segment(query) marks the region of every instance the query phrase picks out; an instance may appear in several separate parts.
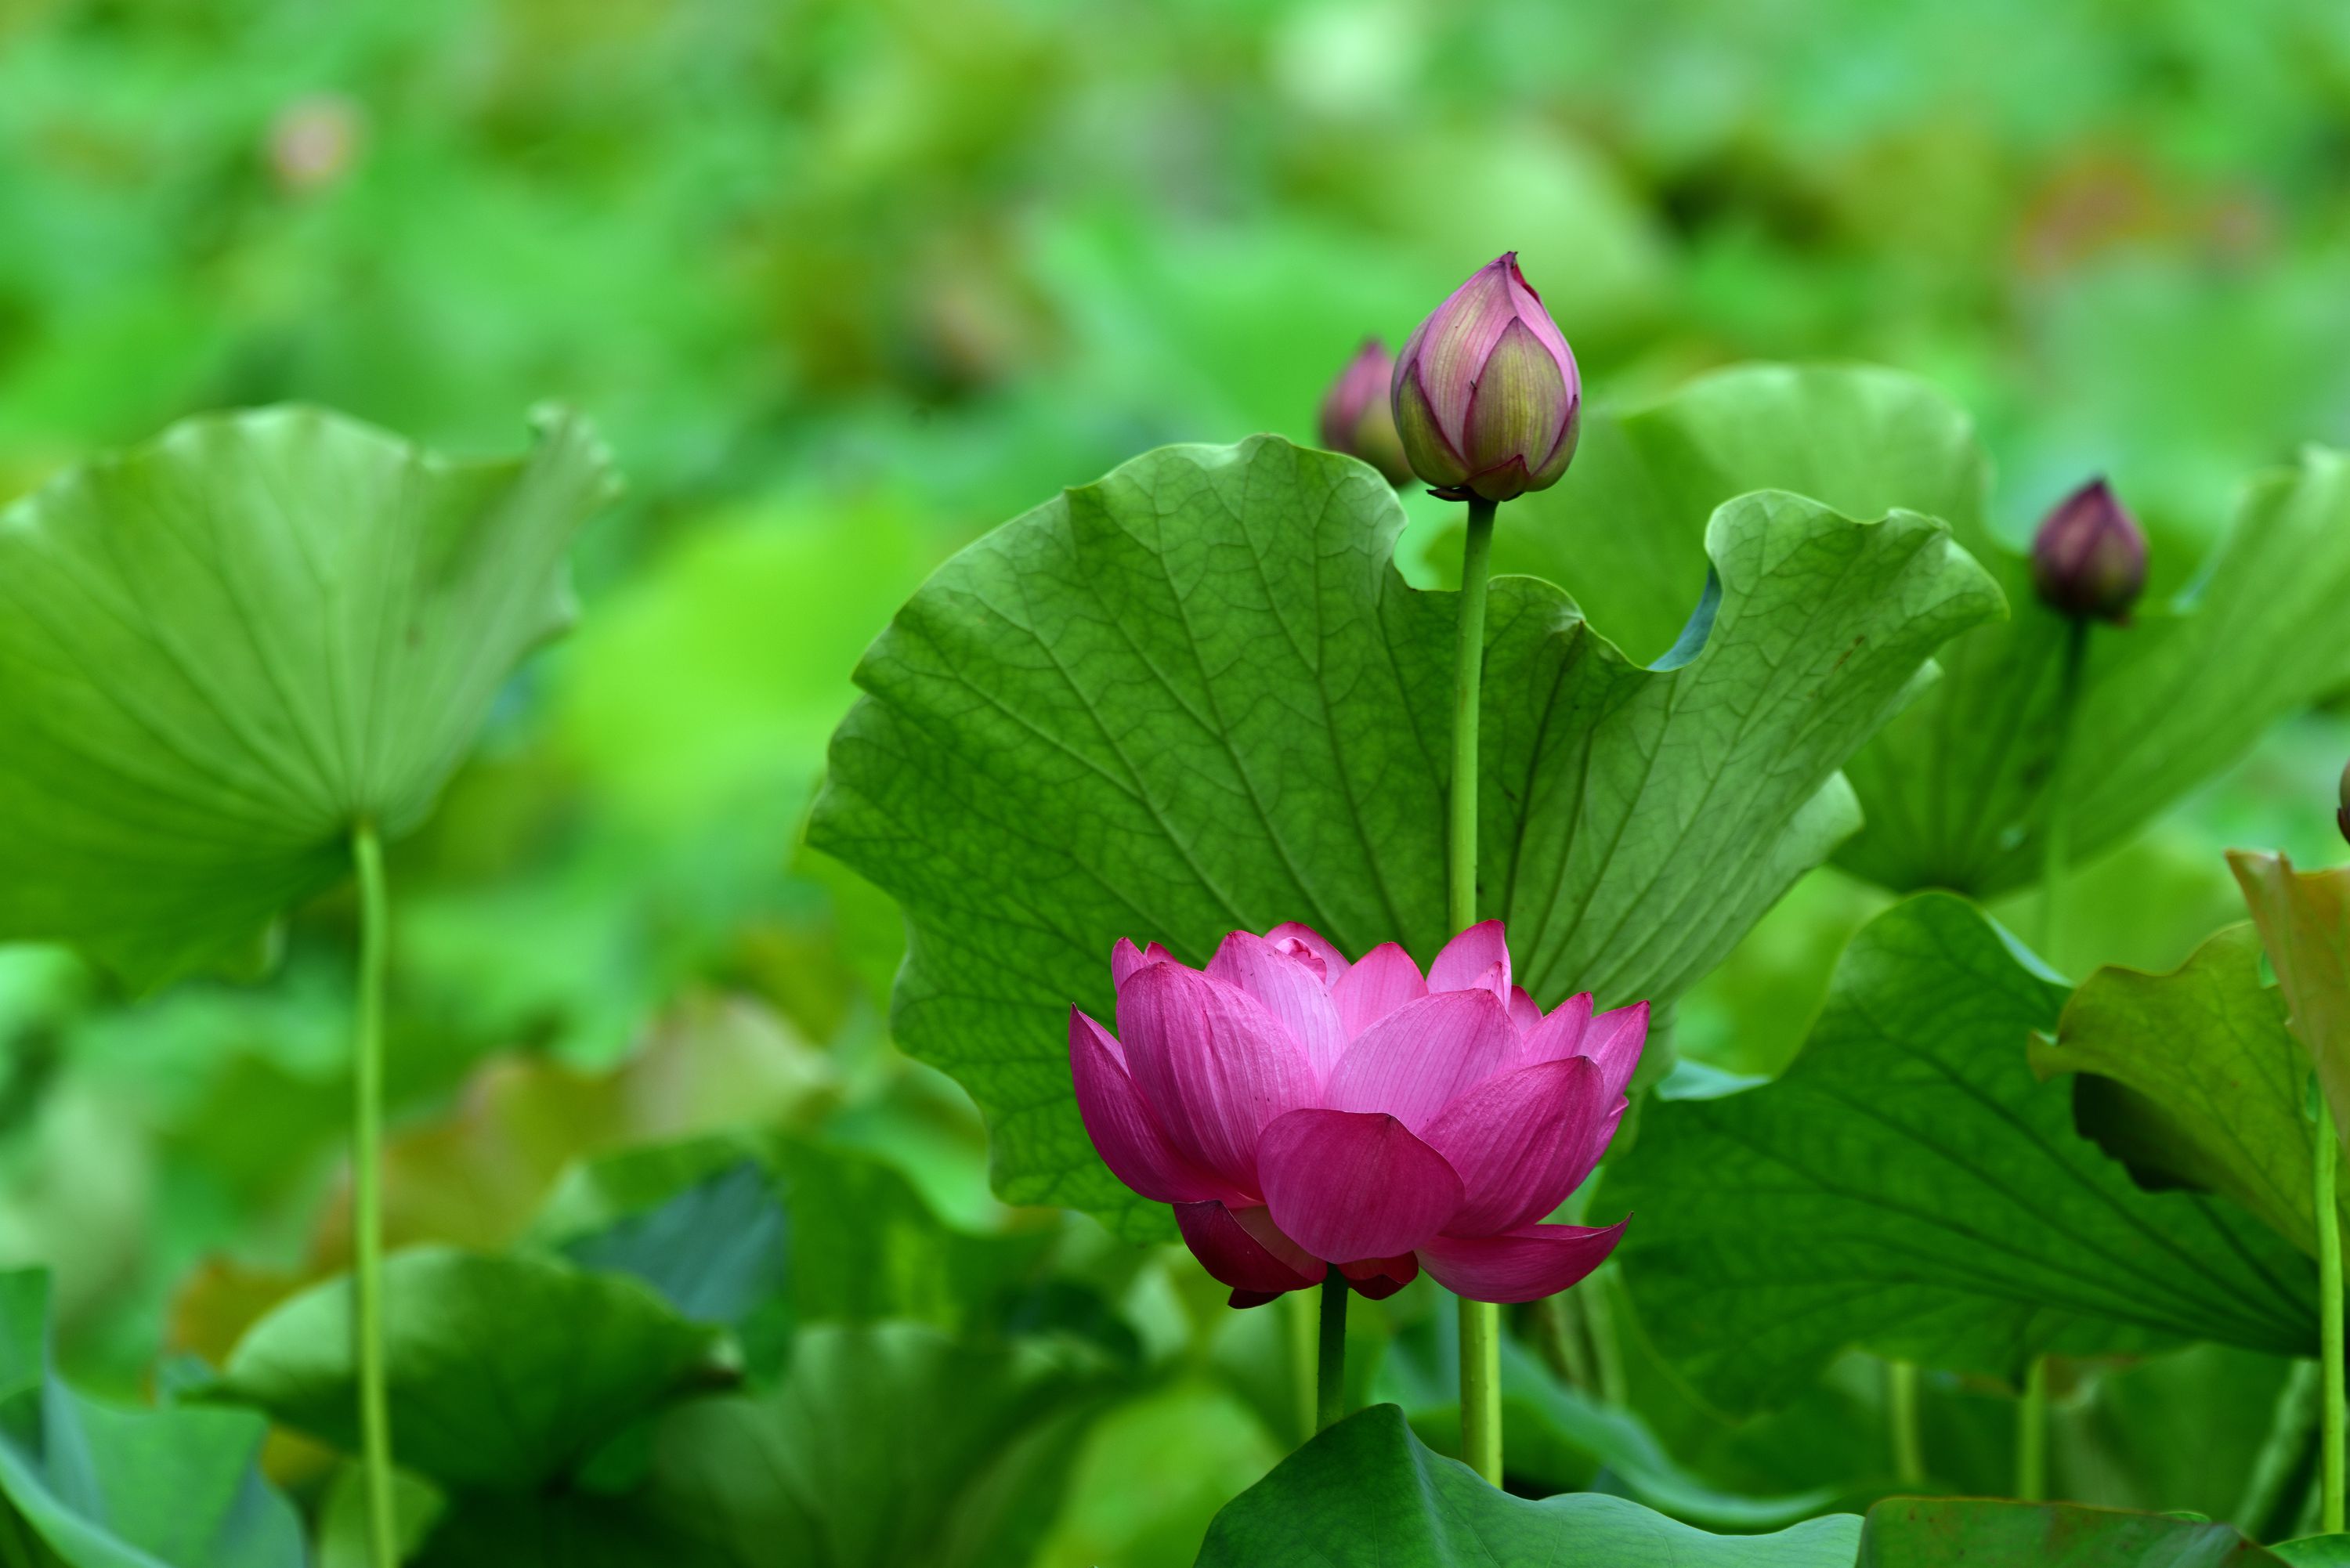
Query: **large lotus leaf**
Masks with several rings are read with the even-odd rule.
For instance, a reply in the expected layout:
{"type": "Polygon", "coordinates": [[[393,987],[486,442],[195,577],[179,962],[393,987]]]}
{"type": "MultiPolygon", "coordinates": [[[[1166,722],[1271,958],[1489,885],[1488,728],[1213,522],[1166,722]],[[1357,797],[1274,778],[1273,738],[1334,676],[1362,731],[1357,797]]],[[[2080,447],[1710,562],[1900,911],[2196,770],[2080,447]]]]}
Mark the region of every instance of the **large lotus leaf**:
{"type": "MultiPolygon", "coordinates": [[[[948,563],[904,608],[859,666],[863,697],[837,732],[810,837],[893,894],[907,910],[911,941],[894,1002],[898,1038],[962,1079],[991,1117],[999,1189],[1009,1199],[1122,1212],[1135,1234],[1159,1231],[1097,1161],[1067,1091],[1066,1007],[1111,1015],[1107,952],[1117,937],[1161,940],[1188,962],[1204,962],[1224,931],[1302,919],[1351,951],[1399,939],[1425,962],[1445,938],[1444,831],[1455,599],[1408,588],[1390,560],[1404,518],[1390,489],[1363,464],[1265,437],[1232,447],[1155,451],[996,531],[948,563]]],[[[1700,974],[1855,823],[1838,765],[1907,695],[1937,644],[1996,610],[1997,594],[1937,523],[1906,514],[1863,524],[1793,496],[1764,493],[1723,507],[1706,534],[1721,591],[1669,668],[1632,666],[1550,585],[1518,577],[1495,583],[1485,673],[1480,905],[1510,921],[1519,976],[1545,1004],[1588,987],[1607,1002],[1669,1000],[1700,974]]]]}
{"type": "Polygon", "coordinates": [[[2282,1559],[2249,1542],[2231,1526],[2210,1521],[2061,1503],[2031,1503],[1978,1499],[1893,1498],[1874,1505],[1866,1517],[1856,1568],[1967,1568],[1988,1563],[2030,1564],[2033,1568],[2276,1568],[2282,1559]]]}
{"type": "Polygon", "coordinates": [[[1854,1515],[1832,1515],[1763,1535],[1712,1535],[1613,1495],[1576,1492],[1534,1502],[1490,1487],[1461,1462],[1433,1453],[1416,1438],[1397,1406],[1378,1404],[1324,1431],[1224,1509],[1213,1523],[1198,1561],[1199,1568],[1257,1568],[1274,1563],[1310,1563],[1330,1568],[1481,1568],[1492,1564],[1605,1563],[1613,1568],[1850,1568],[1861,1530],[1854,1515]]]}
{"type": "Polygon", "coordinates": [[[1125,1382],[1107,1364],[1074,1341],[1024,1339],[1000,1345],[972,1345],[920,1324],[806,1328],[795,1342],[788,1376],[762,1396],[698,1401],[667,1415],[654,1437],[655,1459],[640,1501],[646,1516],[672,1521],[745,1568],[777,1563],[822,1563],[833,1568],[1021,1568],[1050,1525],[1087,1425],[1125,1382]]]}
{"type": "Polygon", "coordinates": [[[1856,1345],[1941,1367],[2009,1376],[2038,1352],[2128,1353],[2202,1338],[2285,1355],[2310,1354],[2315,1336],[2314,1266],[2231,1202],[2190,1192],[2148,1193],[2074,1128],[2067,1086],[2037,1080],[2027,1061],[2028,1036],[2053,1029],[2066,992],[1970,903],[1929,893],[1890,909],[1855,937],[1804,1050],[1778,1081],[1715,1099],[1658,1102],[1646,1109],[1639,1140],[1608,1167],[1596,1208],[1634,1217],[1617,1254],[1651,1336],[1701,1391],[1733,1410],[1763,1407],[1796,1393],[1842,1348],[1856,1345]]]}
{"type": "MultiPolygon", "coordinates": [[[[1593,414],[1574,467],[1557,487],[1512,504],[1496,536],[1495,562],[1563,584],[1619,644],[1640,657],[1666,647],[1705,577],[1699,547],[1709,515],[1730,496],[1765,487],[1789,489],[1859,517],[1902,506],[1941,518],[2000,581],[2012,618],[1968,632],[1938,655],[1945,678],[1864,748],[1846,768],[1867,822],[1836,854],[1840,865],[1898,890],[1939,885],[1984,897],[2038,877],[2064,624],[2035,599],[2025,558],[1993,539],[1984,521],[1987,470],[1966,415],[1921,380],[1869,368],[1755,366],[1703,378],[1656,406],[1618,417],[1593,414]]],[[[2070,850],[2079,859],[2118,841],[2238,757],[2271,723],[2350,679],[2350,642],[2339,635],[2340,607],[2350,600],[2350,458],[2314,449],[2293,468],[2256,475],[2229,531],[2199,571],[2168,574],[2190,586],[2168,602],[2142,604],[2128,628],[2097,628],[2091,638],[2074,745],[2094,761],[2068,786],[2070,850]]]]}
{"type": "Polygon", "coordinates": [[[2226,1193],[2314,1257],[2312,1122],[2304,1113],[2311,1061],[2286,1026],[2282,1002],[2261,979],[2261,939],[2252,925],[2241,925],[2212,936],[2179,970],[2161,976],[2108,968],[2093,974],[2065,1007],[2055,1040],[2033,1039],[2030,1060],[2041,1075],[2087,1074],[2074,1087],[2079,1127],[2150,1182],[2193,1186],[2226,1193]]]}
{"type": "Polygon", "coordinates": [[[2230,851],[2229,858],[2270,959],[2285,1008],[2287,1028],[2314,1066],[2319,1086],[2332,1110],[2337,1137],[2350,1145],[2350,866],[2298,873],[2282,854],[2230,851]]]}
{"type": "Polygon", "coordinates": [[[1495,569],[1537,576],[1565,586],[1605,633],[1636,659],[1651,659],[1671,646],[1706,580],[1704,523],[1724,501],[1749,491],[1779,488],[1812,498],[1852,517],[1876,517],[1903,508],[1943,519],[1968,550],[1988,554],[1982,518],[1988,468],[1970,420],[1930,384],[1897,372],[1864,367],[1755,365],[1699,377],[1658,404],[1628,412],[1589,410],[1573,464],[1558,485],[1515,501],[1502,515],[1493,544],[1495,569]]]}
{"type": "MultiPolygon", "coordinates": [[[[688,1322],[637,1280],[588,1272],[556,1259],[419,1249],[390,1259],[384,1276],[390,1420],[401,1464],[449,1490],[523,1490],[574,1470],[619,1429],[681,1395],[729,1379],[731,1353],[719,1331],[688,1322]]],[[[357,1398],[351,1352],[349,1282],[345,1276],[290,1299],[253,1326],[206,1397],[257,1407],[276,1420],[350,1452],[356,1447],[357,1398]]]]}
{"type": "Polygon", "coordinates": [[[366,426],[310,408],[283,408],[185,421],[147,446],[88,462],[0,514],[0,937],[68,940],[137,981],[156,982],[197,967],[249,961],[275,915],[341,875],[350,827],[362,819],[396,836],[422,820],[521,654],[562,627],[571,612],[565,556],[576,529],[612,490],[606,454],[584,421],[558,411],[540,415],[527,458],[454,462],[366,426]]]}
{"type": "Polygon", "coordinates": [[[0,1275],[0,1561],[69,1564],[73,1568],[301,1568],[306,1559],[299,1519],[292,1506],[265,1481],[255,1463],[265,1426],[248,1412],[184,1408],[147,1411],[116,1409],[85,1398],[49,1373],[47,1353],[47,1276],[33,1271],[0,1275]]]}

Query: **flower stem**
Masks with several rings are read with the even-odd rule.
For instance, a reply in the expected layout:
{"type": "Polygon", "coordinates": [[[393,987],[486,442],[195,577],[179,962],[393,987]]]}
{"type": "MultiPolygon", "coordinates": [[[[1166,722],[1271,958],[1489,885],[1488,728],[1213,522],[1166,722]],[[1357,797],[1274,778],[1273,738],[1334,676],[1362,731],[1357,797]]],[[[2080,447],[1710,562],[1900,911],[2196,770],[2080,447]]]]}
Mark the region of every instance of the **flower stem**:
{"type": "Polygon", "coordinates": [[[2314,1155],[2314,1206],[2319,1243],[2322,1405],[2320,1469],[2323,1533],[2341,1533],[2345,1528],[2345,1428],[2344,1301],[2340,1228],[2335,1192],[2338,1147],[2331,1107],[2323,1093],[2317,1096],[2314,1155]]]}
{"type": "Polygon", "coordinates": [[[1918,1369],[1916,1362],[1896,1359],[1886,1363],[1887,1407],[1897,1480],[1907,1486],[1922,1482],[1925,1477],[1918,1402],[1918,1369]]]}
{"type": "MultiPolygon", "coordinates": [[[[2069,851],[2070,770],[2074,719],[2079,703],[2090,623],[2085,618],[2070,618],[2064,632],[2054,723],[2055,745],[2046,797],[2038,950],[2052,967],[2058,963],[2057,948],[2063,937],[2063,893],[2069,851]]],[[[2017,1412],[2016,1496],[2022,1501],[2042,1501],[2046,1490],[2046,1368],[2044,1356],[2033,1357],[2017,1412]]]]}
{"type": "Polygon", "coordinates": [[[1325,1430],[1343,1417],[1346,1408],[1345,1376],[1346,1324],[1349,1288],[1343,1272],[1332,1266],[1325,1276],[1321,1288],[1315,1430],[1325,1430]]]}
{"type": "MultiPolygon", "coordinates": [[[[1479,770],[1479,717],[1490,557],[1497,504],[1473,495],[1469,501],[1459,609],[1449,836],[1449,931],[1456,934],[1477,922],[1479,770]]],[[[1471,1469],[1498,1487],[1502,1478],[1502,1437],[1499,1379],[1499,1309],[1494,1304],[1464,1300],[1460,1303],[1462,1457],[1471,1469]]]]}
{"type": "Polygon", "coordinates": [[[358,1371],[363,1472],[370,1557],[375,1568],[398,1568],[392,1460],[383,1344],[380,1157],[383,1059],[383,996],[387,950],[388,898],[380,842],[372,824],[362,821],[353,828],[352,846],[360,900],[360,950],[354,1052],[353,1234],[355,1250],[354,1336],[358,1371]]]}
{"type": "Polygon", "coordinates": [[[2043,1501],[2047,1490],[2047,1357],[2043,1355],[2032,1357],[2017,1414],[2016,1496],[2021,1501],[2043,1501]]]}
{"type": "Polygon", "coordinates": [[[2062,937],[2063,886],[2069,850],[2069,778],[2074,722],[2079,701],[2090,623],[2082,618],[2068,621],[2063,650],[2055,719],[2055,749],[2051,768],[2043,836],[2043,860],[2042,882],[2040,953],[2052,966],[2057,963],[2055,948],[2062,937]]]}

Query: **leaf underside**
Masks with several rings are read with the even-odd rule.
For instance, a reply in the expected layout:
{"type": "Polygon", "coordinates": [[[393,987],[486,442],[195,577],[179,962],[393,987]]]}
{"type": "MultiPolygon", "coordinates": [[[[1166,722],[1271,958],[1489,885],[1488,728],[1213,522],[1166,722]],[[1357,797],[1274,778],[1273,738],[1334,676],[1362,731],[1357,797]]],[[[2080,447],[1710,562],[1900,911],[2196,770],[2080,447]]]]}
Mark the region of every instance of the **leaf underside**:
{"type": "Polygon", "coordinates": [[[290,407],[188,420],[146,446],[87,462],[0,514],[0,938],[68,940],[142,986],[203,968],[249,965],[275,916],[341,876],[351,826],[365,819],[394,837],[422,820],[518,659],[570,618],[566,553],[577,527],[611,492],[607,455],[584,421],[558,410],[538,417],[535,449],[522,460],[455,463],[370,428],[312,408],[290,407]]]}

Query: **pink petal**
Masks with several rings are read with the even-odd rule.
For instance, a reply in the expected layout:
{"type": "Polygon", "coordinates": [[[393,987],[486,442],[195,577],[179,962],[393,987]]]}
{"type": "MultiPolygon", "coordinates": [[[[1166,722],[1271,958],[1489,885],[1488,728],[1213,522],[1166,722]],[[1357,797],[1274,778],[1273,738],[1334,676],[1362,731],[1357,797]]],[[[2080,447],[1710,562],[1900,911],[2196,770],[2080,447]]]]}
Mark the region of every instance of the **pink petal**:
{"type": "Polygon", "coordinates": [[[1583,1054],[1583,1040],[1592,1017],[1593,1002],[1590,992],[1578,992],[1553,1010],[1537,1028],[1524,1034],[1512,1058],[1512,1066],[1523,1066],[1583,1054]]]}
{"type": "Polygon", "coordinates": [[[1341,1265],[1341,1271],[1356,1292],[1369,1300],[1381,1300],[1392,1295],[1417,1278],[1420,1271],[1416,1254],[1405,1253],[1393,1258],[1360,1261],[1341,1265]]]}
{"type": "Polygon", "coordinates": [[[1335,1262],[1385,1258],[1414,1250],[1435,1236],[1461,1205],[1461,1181],[1441,1157],[1391,1116],[1305,1108],[1282,1116],[1268,1127],[1256,1151],[1269,1211],[1282,1231],[1316,1257],[1335,1262]]]}
{"type": "Polygon", "coordinates": [[[1508,275],[1516,271],[1513,254],[1505,254],[1475,272],[1432,313],[1399,360],[1415,369],[1437,424],[1456,449],[1460,447],[1477,377],[1495,341],[1515,318],[1515,304],[1509,287],[1508,275]]]}
{"type": "Polygon", "coordinates": [[[1274,1224],[1265,1205],[1254,1204],[1229,1208],[1232,1219],[1271,1254],[1296,1272],[1310,1280],[1318,1281],[1326,1272],[1325,1264],[1274,1224]]]}
{"type": "Polygon", "coordinates": [[[1193,1165],[1244,1193],[1259,1193],[1254,1153],[1260,1135],[1275,1117],[1315,1100],[1317,1078],[1305,1050],[1261,1002],[1231,985],[1172,962],[1149,965],[1138,971],[1118,994],[1118,1031],[1132,1080],[1177,1152],[1193,1165]]]}
{"type": "Polygon", "coordinates": [[[1440,992],[1480,987],[1492,988],[1492,971],[1497,964],[1501,972],[1497,994],[1506,998],[1510,985],[1510,962],[1503,921],[1496,919],[1475,924],[1451,940],[1436,957],[1428,972],[1428,985],[1430,992],[1440,992]]]}
{"type": "Polygon", "coordinates": [[[1428,995],[1428,987],[1417,965],[1399,944],[1388,942],[1374,948],[1336,981],[1331,993],[1348,1039],[1358,1037],[1374,1023],[1404,1004],[1428,995]]]}
{"type": "Polygon", "coordinates": [[[1644,1047],[1649,1019],[1649,1004],[1644,1002],[1599,1014],[1593,1019],[1577,1049],[1578,1054],[1594,1059],[1602,1067],[1609,1097],[1622,1095],[1636,1071],[1644,1047]]]}
{"type": "Polygon", "coordinates": [[[1607,1114],[1595,1128],[1586,1160],[1586,1172],[1596,1166],[1606,1153],[1619,1125],[1628,1107],[1628,1102],[1619,1096],[1607,1114]]]}
{"type": "Polygon", "coordinates": [[[1323,1103],[1335,1110],[1385,1113],[1397,1116],[1418,1134],[1458,1095],[1497,1072],[1518,1043],[1517,1032],[1502,1002],[1488,990],[1440,992],[1403,1005],[1370,1027],[1349,1045],[1323,1089],[1323,1103]]]}
{"type": "Polygon", "coordinates": [[[1512,302],[1519,320],[1528,327],[1561,364],[1570,395],[1579,396],[1579,374],[1571,348],[1534,288],[1516,264],[1514,253],[1509,253],[1507,272],[1512,302]]]}
{"type": "Polygon", "coordinates": [[[1345,1049],[1347,1039],[1321,972],[1318,957],[1307,951],[1293,955],[1248,931],[1234,931],[1226,936],[1206,971],[1208,975],[1247,992],[1267,1007],[1295,1039],[1304,1045],[1318,1083],[1326,1078],[1345,1049]]]}
{"type": "Polygon", "coordinates": [[[1119,938],[1114,946],[1111,963],[1114,986],[1123,987],[1135,972],[1149,962],[1171,961],[1171,956],[1164,947],[1156,942],[1150,943],[1147,950],[1138,950],[1129,939],[1119,938]]]}
{"type": "Polygon", "coordinates": [[[1545,1223],[1523,1227],[1500,1236],[1475,1240],[1441,1237],[1417,1249],[1423,1267],[1440,1283],[1466,1299],[1502,1303],[1530,1302],[1556,1293],[1578,1282],[1610,1254],[1628,1220],[1604,1229],[1545,1223]]]}
{"type": "Polygon", "coordinates": [[[1508,1000],[1508,1009],[1513,1021],[1523,1036],[1539,1026],[1544,1017],[1540,1008],[1523,987],[1513,985],[1510,990],[1508,1000]]]}
{"type": "Polygon", "coordinates": [[[1070,1058],[1076,1096],[1082,1119],[1097,1152],[1119,1180],[1145,1199],[1179,1204],[1234,1197],[1228,1186],[1196,1168],[1175,1150],[1160,1125],[1118,1060],[1113,1041],[1090,1016],[1071,1008],[1070,1058]]]}
{"type": "Polygon", "coordinates": [[[1221,1203],[1183,1203],[1173,1208],[1185,1243],[1212,1278],[1241,1292],[1271,1295],[1311,1285],[1326,1272],[1318,1262],[1312,1276],[1302,1274],[1267,1251],[1221,1203]]]}
{"type": "Polygon", "coordinates": [[[1322,976],[1326,986],[1335,984],[1349,967],[1348,961],[1337,948],[1312,929],[1299,922],[1290,921],[1275,926],[1264,934],[1264,940],[1278,949],[1293,949],[1311,952],[1320,961],[1322,976]]]}
{"type": "Polygon", "coordinates": [[[1448,1105],[1426,1130],[1426,1139],[1457,1171],[1466,1194],[1465,1204],[1446,1226],[1446,1234],[1465,1238],[1492,1236],[1543,1219],[1569,1196],[1586,1176],[1596,1155],[1593,1137],[1612,1103],[1600,1096],[1602,1069],[1580,1056],[1503,1073],[1471,1087],[1448,1105]]]}

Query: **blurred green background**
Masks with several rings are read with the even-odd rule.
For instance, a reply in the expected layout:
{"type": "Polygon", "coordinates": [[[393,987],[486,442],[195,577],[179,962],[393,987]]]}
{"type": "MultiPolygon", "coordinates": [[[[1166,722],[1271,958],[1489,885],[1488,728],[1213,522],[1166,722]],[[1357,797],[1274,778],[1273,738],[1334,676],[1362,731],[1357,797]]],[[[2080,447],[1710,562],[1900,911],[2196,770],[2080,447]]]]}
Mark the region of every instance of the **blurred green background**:
{"type": "MultiPolygon", "coordinates": [[[[1998,524],[2019,539],[2058,495],[2103,471],[2155,534],[2158,582],[2185,577],[2246,474],[2310,441],[2350,442],[2350,10],[2333,0],[2095,3],[1671,0],[1643,5],[1232,0],[1085,5],[1033,0],[521,0],[316,5],[289,0],[0,0],[0,504],[81,456],[206,407],[315,400],[460,452],[511,451],[536,400],[572,402],[600,421],[630,486],[583,544],[581,626],[524,672],[430,831],[394,852],[395,1240],[511,1241],[574,1158],[756,1115],[889,1161],[958,1224],[1013,1223],[985,1194],[983,1135],[958,1089],[889,1050],[881,1012],[899,935],[888,905],[794,844],[857,655],[928,568],[988,526],[1153,444],[1276,431],[1307,440],[1322,388],[1367,332],[1396,341],[1473,265],[1513,247],[1573,342],[1594,400],[1638,401],[1711,366],[1755,358],[1872,359],[1924,374],[1973,411],[1996,458],[1998,524]]],[[[0,1260],[57,1270],[67,1366],[106,1389],[136,1394],[166,1348],[210,1354],[290,1280],[337,1262],[350,908],[331,898],[296,920],[276,980],[129,1000],[58,952],[0,949],[0,1260]]],[[[2085,878],[2064,966],[2171,964],[2236,909],[2217,846],[2259,841],[2332,860],[2330,797],[2350,723],[2308,717],[2085,878]]],[[[1202,1381],[1099,1428],[1051,1562],[1183,1562],[1208,1512],[1282,1450],[1277,1431],[1225,1386],[1202,1381]]],[[[1682,1049],[1734,1069],[1771,1071],[1794,1046],[1841,940],[1883,898],[1829,872],[1807,881],[1682,1010],[1682,1049]]],[[[1742,1484],[1797,1484],[1749,1455],[1720,1461],[1742,1484]]]]}

